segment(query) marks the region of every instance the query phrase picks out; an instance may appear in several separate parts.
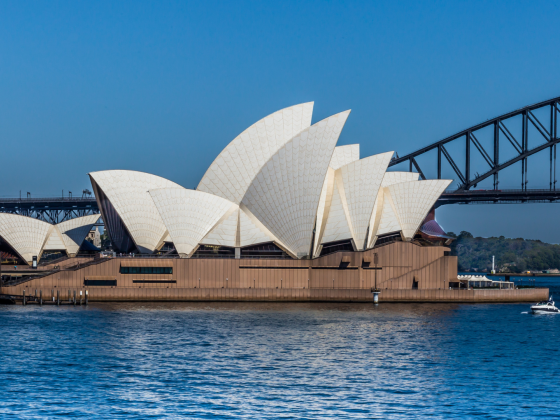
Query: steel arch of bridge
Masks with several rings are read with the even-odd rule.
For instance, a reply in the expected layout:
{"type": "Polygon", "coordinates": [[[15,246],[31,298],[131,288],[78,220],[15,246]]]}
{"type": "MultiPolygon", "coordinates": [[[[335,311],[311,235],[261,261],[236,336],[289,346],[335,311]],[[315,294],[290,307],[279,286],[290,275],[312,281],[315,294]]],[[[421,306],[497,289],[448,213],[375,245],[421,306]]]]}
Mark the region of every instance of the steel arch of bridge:
{"type": "MultiPolygon", "coordinates": [[[[558,118],[560,114],[560,97],[549,100],[522,108],[469,128],[407,155],[395,158],[390,162],[389,167],[409,161],[409,170],[418,172],[421,179],[427,179],[416,159],[420,156],[437,149],[437,178],[441,179],[441,171],[443,159],[447,161],[461,182],[455,193],[467,193],[471,187],[475,187],[480,182],[493,176],[494,191],[498,191],[498,175],[500,171],[520,161],[522,164],[521,195],[528,197],[530,192],[527,188],[527,157],[550,148],[550,191],[554,192],[554,199],[560,199],[560,194],[556,194],[556,153],[557,145],[560,141],[558,129],[558,118]],[[465,161],[463,166],[455,162],[446,148],[447,144],[463,137],[465,141],[465,161]],[[471,168],[471,146],[474,146],[489,166],[489,170],[482,175],[476,174],[472,179],[471,168]],[[489,126],[493,126],[493,148],[492,153],[488,153],[477,138],[475,132],[489,126]],[[514,157],[500,164],[499,158],[500,140],[509,142],[518,154],[514,157]],[[503,122],[517,116],[522,116],[521,123],[521,139],[516,139],[503,122]],[[545,139],[545,143],[530,149],[528,148],[529,132],[529,124],[533,125],[541,136],[545,139]],[[535,116],[534,111],[546,107],[550,108],[550,124],[548,128],[535,116]]],[[[489,202],[498,202],[500,194],[494,194],[494,200],[489,202]]],[[[520,198],[519,202],[525,201],[520,198]]]]}

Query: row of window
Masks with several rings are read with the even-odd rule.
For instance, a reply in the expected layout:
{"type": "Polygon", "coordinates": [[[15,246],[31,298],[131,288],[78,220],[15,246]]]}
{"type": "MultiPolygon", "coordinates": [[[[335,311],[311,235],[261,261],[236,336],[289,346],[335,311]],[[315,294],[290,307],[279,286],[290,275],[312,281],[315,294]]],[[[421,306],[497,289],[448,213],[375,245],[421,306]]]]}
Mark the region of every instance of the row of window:
{"type": "Polygon", "coordinates": [[[120,273],[123,274],[173,274],[173,267],[120,267],[120,273]]]}

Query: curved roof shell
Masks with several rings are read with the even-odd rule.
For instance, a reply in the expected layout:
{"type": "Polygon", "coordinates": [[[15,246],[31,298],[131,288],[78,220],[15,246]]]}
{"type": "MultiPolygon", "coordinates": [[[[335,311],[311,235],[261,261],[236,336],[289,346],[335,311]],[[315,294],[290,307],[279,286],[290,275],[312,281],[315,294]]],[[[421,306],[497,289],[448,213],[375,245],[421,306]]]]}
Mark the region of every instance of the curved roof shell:
{"type": "Polygon", "coordinates": [[[67,247],[63,240],[62,235],[56,227],[55,225],[49,234],[46,241],[42,248],[42,251],[56,250],[63,251],[67,252],[67,247]]]}
{"type": "Polygon", "coordinates": [[[0,236],[17,252],[19,256],[30,265],[34,256],[40,257],[43,247],[46,242],[47,238],[54,226],[50,224],[30,217],[13,214],[4,213],[0,213],[0,236]]]}
{"type": "Polygon", "coordinates": [[[239,213],[239,208],[236,206],[235,210],[226,218],[212,228],[200,242],[201,244],[212,245],[216,245],[230,247],[237,247],[239,241],[238,237],[239,213]]]}
{"type": "Polygon", "coordinates": [[[217,225],[227,219],[237,209],[237,205],[223,198],[203,192],[194,190],[166,188],[151,190],[149,192],[157,209],[163,220],[178,253],[183,257],[190,257],[195,251],[202,239],[217,225]]]}
{"type": "Polygon", "coordinates": [[[323,185],[317,212],[314,243],[313,248],[313,256],[318,256],[320,243],[321,244],[327,222],[334,191],[334,186],[335,170],[346,164],[359,160],[359,144],[351,144],[353,145],[339,146],[335,147],[323,185]]]}
{"type": "Polygon", "coordinates": [[[336,171],[334,175],[334,185],[331,203],[328,209],[328,214],[324,230],[318,240],[321,244],[349,239],[352,239],[352,234],[348,220],[347,213],[348,213],[344,197],[344,192],[340,172],[336,171]]]}
{"type": "Polygon", "coordinates": [[[396,172],[386,172],[384,175],[380,190],[379,190],[370,222],[370,233],[368,236],[368,243],[367,248],[373,247],[378,236],[389,233],[401,231],[400,223],[396,214],[392,200],[388,191],[385,187],[402,182],[409,182],[418,180],[419,174],[410,172],[396,172]]]}
{"type": "Polygon", "coordinates": [[[344,191],[344,199],[346,203],[347,217],[354,242],[357,250],[363,250],[366,246],[366,238],[376,199],[383,180],[386,169],[394,152],[388,152],[371,156],[348,164],[343,166],[336,171],[340,173],[341,184],[344,191]]]}
{"type": "Polygon", "coordinates": [[[350,144],[352,145],[337,146],[334,151],[329,165],[332,169],[336,170],[343,166],[356,161],[360,159],[360,144],[350,144]]]}
{"type": "Polygon", "coordinates": [[[417,181],[419,177],[419,173],[409,172],[396,171],[392,172],[386,172],[383,177],[383,180],[381,186],[382,188],[391,185],[403,182],[417,181]]]}
{"type": "MultiPolygon", "coordinates": [[[[401,226],[394,202],[393,202],[390,190],[386,187],[378,200],[378,208],[380,212],[379,222],[375,224],[372,230],[375,234],[377,236],[401,231],[401,226]]],[[[373,244],[369,245],[373,247],[373,244]]]]}
{"type": "Polygon", "coordinates": [[[78,251],[85,238],[99,219],[101,215],[97,214],[95,215],[90,215],[76,218],[60,223],[55,226],[60,233],[67,251],[71,255],[75,255],[78,251]]]}
{"type": "Polygon", "coordinates": [[[281,148],[296,135],[310,126],[313,108],[313,101],[289,107],[276,112],[262,119],[248,128],[238,136],[221,152],[208,169],[199,184],[197,190],[213,194],[225,198],[237,204],[241,202],[250,184],[266,162],[281,148]]]}
{"type": "Polygon", "coordinates": [[[414,235],[430,210],[442,193],[453,180],[424,180],[422,181],[414,181],[394,184],[386,187],[389,191],[394,204],[395,209],[400,222],[403,237],[408,240],[412,239],[414,235]]]}
{"type": "Polygon", "coordinates": [[[324,181],[335,146],[350,111],[345,111],[321,121],[301,132],[279,149],[261,169],[247,190],[242,202],[261,223],[280,241],[288,252],[300,258],[308,255],[311,250],[311,243],[317,210],[324,181]]]}
{"type": "MultiPolygon", "coordinates": [[[[91,179],[104,193],[122,220],[140,253],[151,253],[162,243],[166,235],[166,228],[156,207],[148,191],[163,188],[184,188],[173,182],[158,176],[141,172],[125,170],[111,170],[107,171],[89,173],[91,179]]],[[[98,203],[102,210],[102,205],[98,203]]]]}

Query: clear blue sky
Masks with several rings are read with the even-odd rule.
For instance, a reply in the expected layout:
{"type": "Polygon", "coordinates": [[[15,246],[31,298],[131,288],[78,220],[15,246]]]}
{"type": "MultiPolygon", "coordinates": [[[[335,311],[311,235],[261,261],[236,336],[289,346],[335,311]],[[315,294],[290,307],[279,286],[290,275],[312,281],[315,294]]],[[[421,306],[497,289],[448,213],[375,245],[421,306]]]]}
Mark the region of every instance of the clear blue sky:
{"type": "MultiPolygon", "coordinates": [[[[361,143],[362,156],[393,150],[402,155],[482,121],[523,106],[560,95],[560,2],[424,2],[244,1],[204,2],[138,1],[125,2],[50,2],[0,1],[0,137],[2,146],[0,196],[13,196],[30,191],[34,195],[54,195],[70,190],[76,195],[89,185],[87,172],[110,169],[130,169],[154,173],[193,189],[217,154],[239,133],[262,117],[281,108],[306,101],[315,101],[314,122],[351,107],[352,113],[338,144],[361,143]]],[[[542,205],[450,206],[438,210],[438,219],[446,230],[470,230],[476,235],[522,236],[560,243],[559,204],[542,205]]],[[[530,175],[530,187],[546,187],[549,180],[530,175]]],[[[518,187],[517,177],[510,186],[518,187]]]]}

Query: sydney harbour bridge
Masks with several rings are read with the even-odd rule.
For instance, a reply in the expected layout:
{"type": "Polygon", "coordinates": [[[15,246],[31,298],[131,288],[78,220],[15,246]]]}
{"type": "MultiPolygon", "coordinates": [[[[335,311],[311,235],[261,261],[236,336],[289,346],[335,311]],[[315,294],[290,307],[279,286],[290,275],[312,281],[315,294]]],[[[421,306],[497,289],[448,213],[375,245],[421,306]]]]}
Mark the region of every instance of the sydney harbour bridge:
{"type": "MultiPolygon", "coordinates": [[[[560,141],[558,126],[560,111],[560,96],[552,99],[521,108],[471,127],[404,156],[395,156],[388,167],[419,173],[421,179],[450,179],[449,173],[443,174],[444,169],[450,172],[456,183],[453,188],[443,193],[435,207],[448,204],[501,203],[549,203],[560,201],[560,190],[556,188],[556,175],[557,146],[560,141]],[[546,154],[546,165],[541,158],[536,169],[542,181],[544,175],[548,180],[548,188],[529,188],[529,157],[546,154]],[[500,189],[500,174],[507,173],[508,180],[518,176],[519,189],[500,189]],[[479,166],[481,161],[483,169],[476,171],[474,167],[476,162],[479,166]],[[481,188],[482,184],[490,184],[485,188],[481,188]],[[512,170],[519,171],[515,175],[512,170]]],[[[80,197],[67,196],[38,198],[29,196],[16,198],[0,198],[0,212],[13,213],[33,217],[49,223],[57,223],[77,217],[100,213],[96,200],[87,189],[80,197]]]]}

